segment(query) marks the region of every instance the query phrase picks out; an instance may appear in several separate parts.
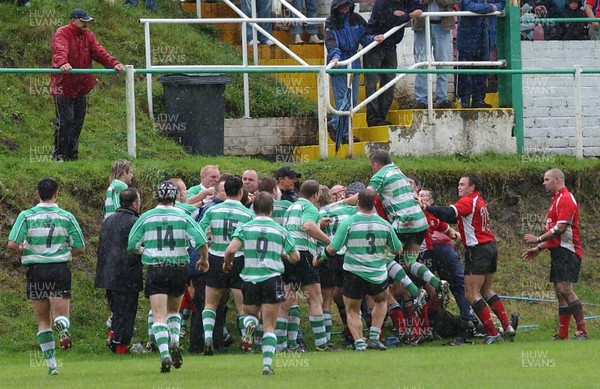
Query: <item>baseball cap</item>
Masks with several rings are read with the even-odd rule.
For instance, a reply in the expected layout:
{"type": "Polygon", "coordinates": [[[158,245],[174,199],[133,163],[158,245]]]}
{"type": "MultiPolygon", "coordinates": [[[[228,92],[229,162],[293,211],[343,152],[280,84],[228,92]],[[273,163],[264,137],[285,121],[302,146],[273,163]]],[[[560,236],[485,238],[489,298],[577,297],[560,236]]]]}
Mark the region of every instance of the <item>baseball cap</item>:
{"type": "Polygon", "coordinates": [[[75,8],[70,15],[71,20],[72,19],[79,19],[82,21],[87,22],[95,20],[83,9],[81,8],[75,8]]]}
{"type": "Polygon", "coordinates": [[[357,193],[361,190],[366,188],[366,186],[361,182],[354,182],[347,186],[347,187],[345,192],[346,196],[351,195],[353,195],[357,193]]]}
{"type": "Polygon", "coordinates": [[[296,178],[300,178],[301,174],[296,172],[290,167],[282,167],[275,173],[275,178],[287,177],[296,178]]]}

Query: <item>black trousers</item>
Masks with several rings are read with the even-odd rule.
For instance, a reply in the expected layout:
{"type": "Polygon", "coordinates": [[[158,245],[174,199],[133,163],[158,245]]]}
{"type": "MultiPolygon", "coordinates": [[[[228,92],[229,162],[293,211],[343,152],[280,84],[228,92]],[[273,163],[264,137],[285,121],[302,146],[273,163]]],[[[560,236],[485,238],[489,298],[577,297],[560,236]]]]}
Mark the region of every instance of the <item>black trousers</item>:
{"type": "Polygon", "coordinates": [[[135,320],[138,304],[139,292],[122,292],[107,289],[106,294],[109,306],[112,313],[112,320],[111,331],[113,332],[112,341],[115,344],[130,344],[131,340],[133,336],[135,320]]]}
{"type": "MultiPolygon", "coordinates": [[[[196,311],[192,313],[190,321],[189,337],[189,351],[192,353],[202,353],[204,349],[204,331],[202,319],[202,311],[205,305],[206,274],[198,276],[190,276],[190,280],[195,290],[193,300],[196,311]]],[[[216,351],[221,351],[223,347],[223,328],[225,324],[227,309],[226,304],[221,304],[216,311],[215,324],[213,330],[213,346],[216,351]]]]}
{"type": "Polygon", "coordinates": [[[55,133],[53,159],[66,161],[78,159],[78,150],[79,138],[83,125],[86,113],[87,94],[75,99],[63,96],[54,96],[56,117],[54,122],[55,126],[55,133]]]}
{"type": "MultiPolygon", "coordinates": [[[[364,57],[363,65],[365,69],[393,69],[397,68],[397,59],[396,46],[391,47],[384,45],[378,45],[368,53],[364,57]]],[[[386,117],[394,98],[394,86],[367,105],[367,123],[370,125],[375,125],[386,120],[386,117]]],[[[373,74],[365,74],[365,88],[366,96],[370,96],[378,90],[377,83],[381,87],[391,81],[397,75],[389,73],[373,74]]]]}

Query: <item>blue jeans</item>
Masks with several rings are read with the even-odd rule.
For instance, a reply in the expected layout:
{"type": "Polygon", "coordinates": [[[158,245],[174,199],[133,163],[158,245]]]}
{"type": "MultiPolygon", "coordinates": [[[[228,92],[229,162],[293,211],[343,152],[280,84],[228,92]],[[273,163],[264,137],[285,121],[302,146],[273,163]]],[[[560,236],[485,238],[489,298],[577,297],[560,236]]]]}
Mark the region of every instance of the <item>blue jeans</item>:
{"type": "MultiPolygon", "coordinates": [[[[452,40],[451,31],[445,31],[441,23],[439,24],[431,24],[431,43],[433,46],[433,56],[436,61],[452,61],[452,40]]],[[[425,40],[425,31],[414,31],[414,54],[415,62],[425,62],[427,59],[427,50],[425,40]]],[[[416,75],[415,82],[415,100],[418,102],[427,102],[427,74],[421,73],[416,75]]],[[[436,102],[440,102],[448,100],[448,96],[447,92],[448,86],[448,74],[437,74],[436,81],[436,102]]]]}
{"type": "MultiPolygon", "coordinates": [[[[146,8],[151,11],[156,12],[157,10],[157,4],[156,0],[145,0],[146,8]]],[[[125,5],[137,6],[138,4],[138,0],[125,0],[125,5]]]]}
{"type": "Polygon", "coordinates": [[[464,283],[464,271],[458,254],[454,248],[446,244],[433,244],[432,266],[431,271],[437,271],[441,278],[449,282],[451,292],[454,296],[460,311],[461,317],[467,320],[471,320],[475,319],[471,312],[471,307],[465,298],[464,283]]]}
{"type": "MultiPolygon", "coordinates": [[[[272,4],[271,0],[255,0],[256,6],[256,18],[270,18],[272,15],[272,4]]],[[[252,17],[251,6],[251,0],[241,0],[241,9],[247,16],[252,17]]],[[[272,23],[259,23],[258,25],[271,35],[273,28],[272,23]]],[[[248,22],[246,30],[247,36],[246,38],[249,43],[253,38],[253,30],[252,26],[248,22]]],[[[261,43],[265,43],[269,38],[257,31],[257,38],[261,43]]]]}
{"type": "MultiPolygon", "coordinates": [[[[331,81],[335,107],[339,110],[346,96],[347,88],[347,74],[337,74],[331,76],[331,81]]],[[[355,107],[358,101],[358,97],[360,74],[354,74],[352,81],[352,106],[355,107]]],[[[337,127],[339,118],[336,114],[330,121],[333,126],[337,127]]],[[[342,136],[342,138],[347,138],[348,136],[347,127],[342,136]]],[[[359,64],[353,64],[353,68],[357,69],[361,67],[359,64]]]]}
{"type": "MultiPolygon", "coordinates": [[[[306,11],[305,16],[309,18],[314,18],[318,16],[317,0],[293,0],[291,3],[294,8],[301,12],[304,7],[303,4],[307,5],[306,6],[306,11]]],[[[310,35],[316,35],[318,32],[318,24],[308,24],[306,28],[306,33],[310,35]]],[[[302,34],[302,23],[294,23],[291,30],[293,34],[302,34]]]]}

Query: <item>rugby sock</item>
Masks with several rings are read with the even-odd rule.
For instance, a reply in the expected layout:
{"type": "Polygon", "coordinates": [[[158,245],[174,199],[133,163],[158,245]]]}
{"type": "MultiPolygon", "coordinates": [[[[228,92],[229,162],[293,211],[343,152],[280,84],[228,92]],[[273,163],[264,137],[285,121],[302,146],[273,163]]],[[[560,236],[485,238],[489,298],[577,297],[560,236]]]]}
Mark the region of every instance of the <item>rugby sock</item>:
{"type": "MultiPolygon", "coordinates": [[[[262,340],[263,334],[264,334],[263,329],[262,318],[260,318],[254,334],[254,344],[256,345],[260,345],[262,340]]],[[[285,331],[285,334],[287,338],[287,331],[285,331]]]]}
{"type": "Polygon", "coordinates": [[[222,335],[223,333],[223,337],[224,339],[228,337],[229,335],[229,333],[227,327],[224,326],[223,328],[222,335]]]}
{"type": "Polygon", "coordinates": [[[388,308],[388,313],[397,331],[399,336],[402,336],[406,330],[406,325],[399,303],[389,304],[388,308]]]}
{"type": "Polygon", "coordinates": [[[152,310],[149,310],[147,316],[147,325],[148,337],[149,341],[156,345],[156,341],[155,341],[153,329],[152,327],[154,323],[153,312],[152,310]]]}
{"type": "Polygon", "coordinates": [[[425,335],[431,334],[431,332],[429,320],[428,316],[429,308],[429,301],[422,309],[420,313],[419,318],[420,324],[422,324],[420,329],[421,329],[420,335],[427,336],[425,335]]]}
{"type": "Polygon", "coordinates": [[[258,324],[258,319],[255,317],[251,315],[246,315],[244,318],[244,326],[245,328],[249,326],[253,322],[256,327],[258,324]]]}
{"type": "Polygon", "coordinates": [[[169,351],[169,334],[167,325],[163,323],[153,323],[152,327],[157,346],[160,354],[161,361],[166,357],[170,356],[169,351]]]}
{"type": "Polygon", "coordinates": [[[437,292],[440,288],[440,280],[424,265],[418,262],[414,262],[410,267],[410,271],[414,276],[423,281],[432,285],[437,292]]]}
{"type": "Polygon", "coordinates": [[[309,320],[314,337],[316,347],[325,347],[327,344],[327,339],[326,332],[323,315],[309,315],[309,320]]]}
{"type": "Polygon", "coordinates": [[[282,317],[278,317],[276,323],[275,332],[277,339],[277,351],[282,351],[287,349],[287,318],[282,317]]]}
{"type": "Polygon", "coordinates": [[[369,332],[369,339],[371,339],[378,340],[380,336],[381,330],[379,327],[371,326],[369,332]]]}
{"type": "Polygon", "coordinates": [[[331,331],[333,323],[331,314],[329,310],[324,310],[323,313],[326,336],[327,341],[328,343],[331,339],[331,331]]]}
{"type": "Polygon", "coordinates": [[[559,325],[558,336],[562,338],[568,338],[570,322],[571,311],[568,305],[559,306],[558,312],[559,314],[559,325]]]}
{"type": "Polygon", "coordinates": [[[494,313],[497,316],[501,323],[503,330],[506,330],[510,324],[510,321],[506,313],[505,308],[502,301],[497,294],[493,294],[487,298],[487,303],[494,313]]]}
{"type": "Polygon", "coordinates": [[[270,368],[272,367],[272,362],[276,347],[277,343],[277,336],[273,333],[269,332],[264,334],[262,340],[262,348],[263,364],[263,368],[267,367],[270,368]]]}
{"type": "Polygon", "coordinates": [[[568,308],[576,323],[577,332],[581,332],[587,334],[585,323],[584,314],[580,300],[576,300],[576,301],[569,303],[568,308]]]}
{"type": "Polygon", "coordinates": [[[180,339],[181,321],[181,317],[177,314],[168,314],[166,320],[169,332],[170,338],[169,346],[173,347],[178,347],[180,339]]]}
{"type": "Polygon", "coordinates": [[[237,320],[238,324],[238,327],[242,336],[244,336],[246,331],[245,328],[244,323],[243,325],[245,316],[243,315],[239,315],[237,320]]]}
{"type": "Polygon", "coordinates": [[[363,351],[366,350],[366,344],[365,340],[361,338],[361,339],[354,340],[354,342],[355,350],[359,351],[363,351]]]}
{"type": "Polygon", "coordinates": [[[58,334],[68,333],[70,328],[70,323],[69,319],[65,316],[59,316],[54,319],[54,322],[55,328],[61,328],[61,329],[58,334]]]}
{"type": "Polygon", "coordinates": [[[407,301],[409,302],[405,302],[404,308],[405,308],[407,320],[408,333],[412,339],[417,340],[421,331],[419,324],[420,324],[416,314],[414,314],[414,307],[412,301],[407,301]]]}
{"type": "Polygon", "coordinates": [[[497,336],[498,334],[497,330],[491,317],[490,310],[483,299],[480,299],[471,305],[474,311],[484,326],[486,330],[487,336],[497,336]]]}
{"type": "Polygon", "coordinates": [[[418,288],[406,274],[404,270],[398,263],[394,261],[390,261],[387,265],[388,275],[401,285],[405,289],[414,297],[418,296],[419,294],[418,288]]]}
{"type": "Polygon", "coordinates": [[[51,329],[47,328],[37,333],[37,337],[38,343],[48,366],[48,370],[49,374],[56,370],[57,366],[55,355],[55,343],[51,329]]]}
{"type": "Polygon", "coordinates": [[[202,317],[204,332],[205,342],[212,341],[213,336],[213,332],[216,318],[216,311],[209,309],[204,309],[202,312],[202,317]]]}
{"type": "Polygon", "coordinates": [[[180,311],[181,323],[181,332],[185,332],[186,327],[188,319],[190,318],[192,311],[192,309],[186,308],[180,311]]]}
{"type": "Polygon", "coordinates": [[[299,305],[292,305],[289,310],[287,323],[288,341],[288,347],[292,348],[297,346],[297,340],[300,323],[300,316],[301,314],[299,305]]]}

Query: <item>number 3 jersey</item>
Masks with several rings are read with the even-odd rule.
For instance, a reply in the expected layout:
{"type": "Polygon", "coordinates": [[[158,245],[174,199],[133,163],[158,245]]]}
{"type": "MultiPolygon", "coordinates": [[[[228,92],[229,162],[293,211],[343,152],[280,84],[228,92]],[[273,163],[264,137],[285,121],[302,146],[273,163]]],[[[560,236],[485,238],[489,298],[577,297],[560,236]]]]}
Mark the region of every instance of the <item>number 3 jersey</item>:
{"type": "Polygon", "coordinates": [[[80,248],[84,246],[83,234],[77,221],[71,213],[60,208],[54,203],[40,203],[34,207],[21,212],[18,216],[9,234],[8,240],[24,245],[21,260],[22,265],[69,262],[71,258],[71,250],[80,248]]]}
{"type": "Polygon", "coordinates": [[[467,247],[471,247],[482,244],[495,241],[495,237],[490,228],[489,216],[486,204],[479,192],[474,192],[469,195],[461,198],[453,205],[449,206],[455,209],[457,220],[463,243],[467,247]]]}
{"type": "MultiPolygon", "coordinates": [[[[209,249],[209,253],[215,256],[224,257],[226,249],[236,228],[254,218],[254,213],[242,205],[239,201],[228,199],[209,208],[203,216],[200,222],[200,226],[203,231],[211,231],[212,235],[209,249]]],[[[236,257],[242,256],[242,252],[237,252],[236,257]]]]}
{"type": "Polygon", "coordinates": [[[256,283],[265,281],[284,272],[284,265],[281,259],[281,254],[290,254],[296,250],[295,242],[290,233],[290,232],[269,218],[264,216],[259,216],[251,221],[239,227],[233,234],[232,239],[237,239],[241,241],[244,255],[244,267],[241,272],[240,276],[243,281],[256,283]]]}
{"type": "Polygon", "coordinates": [[[187,250],[189,243],[197,249],[208,241],[205,233],[191,217],[182,211],[172,206],[159,205],[141,215],[130,231],[128,243],[128,251],[137,252],[143,244],[145,249],[142,255],[142,264],[147,265],[161,265],[165,264],[182,265],[189,263],[189,256],[187,250]]]}

